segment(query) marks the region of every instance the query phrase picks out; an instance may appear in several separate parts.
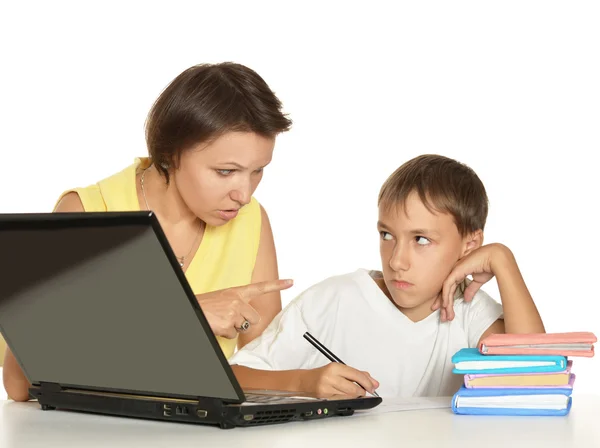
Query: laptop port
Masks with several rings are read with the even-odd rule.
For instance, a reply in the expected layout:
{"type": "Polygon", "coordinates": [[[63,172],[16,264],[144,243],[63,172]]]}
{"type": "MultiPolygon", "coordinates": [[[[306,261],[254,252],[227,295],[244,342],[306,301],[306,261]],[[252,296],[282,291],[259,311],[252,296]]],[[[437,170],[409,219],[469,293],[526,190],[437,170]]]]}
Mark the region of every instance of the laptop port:
{"type": "Polygon", "coordinates": [[[188,415],[188,411],[187,407],[183,406],[177,406],[176,409],[176,415],[188,415]]]}
{"type": "Polygon", "coordinates": [[[168,410],[164,410],[163,412],[163,416],[168,417],[170,417],[172,415],[172,411],[168,410]]]}
{"type": "Polygon", "coordinates": [[[202,410],[198,409],[196,412],[197,416],[200,418],[206,418],[207,416],[207,412],[206,410],[202,410]]]}
{"type": "Polygon", "coordinates": [[[304,413],[305,418],[306,417],[309,417],[313,415],[313,411],[308,411],[304,413]]]}
{"type": "Polygon", "coordinates": [[[163,407],[164,410],[169,411],[171,410],[171,406],[167,404],[164,404],[163,407]]]}
{"type": "Polygon", "coordinates": [[[354,414],[354,410],[351,408],[338,408],[337,411],[337,415],[345,416],[354,414]]]}

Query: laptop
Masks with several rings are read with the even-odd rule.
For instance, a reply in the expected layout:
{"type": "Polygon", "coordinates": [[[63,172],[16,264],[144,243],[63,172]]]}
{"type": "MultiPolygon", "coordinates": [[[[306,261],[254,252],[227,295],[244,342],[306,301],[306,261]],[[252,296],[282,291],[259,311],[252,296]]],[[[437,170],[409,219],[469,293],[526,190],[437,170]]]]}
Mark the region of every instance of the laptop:
{"type": "Polygon", "coordinates": [[[213,425],[224,429],[353,415],[356,410],[370,409],[382,403],[380,397],[335,396],[326,400],[299,392],[242,390],[209,325],[154,213],[146,211],[126,212],[11,214],[0,215],[0,331],[32,386],[29,391],[43,410],[77,411],[118,416],[213,425]]]}

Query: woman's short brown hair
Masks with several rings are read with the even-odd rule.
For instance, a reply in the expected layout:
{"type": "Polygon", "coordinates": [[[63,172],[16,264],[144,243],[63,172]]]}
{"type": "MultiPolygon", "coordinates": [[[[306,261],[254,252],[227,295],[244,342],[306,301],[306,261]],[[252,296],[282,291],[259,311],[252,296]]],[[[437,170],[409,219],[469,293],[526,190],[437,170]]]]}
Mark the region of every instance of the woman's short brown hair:
{"type": "Polygon", "coordinates": [[[474,171],[467,165],[441,155],[425,154],[414,158],[405,163],[389,176],[380,191],[378,205],[386,210],[398,205],[404,205],[407,198],[411,193],[416,192],[424,205],[431,211],[448,213],[452,216],[461,236],[484,229],[488,213],[488,199],[486,191],[482,182],[474,171]]]}
{"type": "Polygon", "coordinates": [[[189,68],[176,77],[157,98],[148,115],[146,123],[146,140],[149,154],[156,167],[169,183],[169,168],[178,166],[182,152],[196,145],[209,142],[230,131],[251,132],[270,138],[290,129],[292,122],[281,110],[282,104],[262,78],[254,71],[240,64],[228,62],[214,64],[200,64],[189,68]]]}

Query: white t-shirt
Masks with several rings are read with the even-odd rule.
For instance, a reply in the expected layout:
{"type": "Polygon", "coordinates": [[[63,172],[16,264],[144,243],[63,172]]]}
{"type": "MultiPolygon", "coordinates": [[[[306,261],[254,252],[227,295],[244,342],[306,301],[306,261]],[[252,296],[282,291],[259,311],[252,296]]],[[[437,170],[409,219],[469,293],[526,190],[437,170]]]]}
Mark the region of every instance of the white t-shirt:
{"type": "Polygon", "coordinates": [[[469,304],[460,297],[454,301],[455,318],[449,322],[439,322],[440,310],[418,322],[413,322],[397,309],[374,281],[369,270],[360,269],[352,273],[331,277],[307,289],[282,310],[260,336],[247,345],[230,358],[230,363],[263,370],[311,369],[323,366],[331,362],[302,337],[307,331],[340,358],[347,365],[367,372],[380,383],[378,394],[383,397],[450,396],[459,389],[464,377],[452,373],[451,357],[463,347],[476,347],[482,333],[502,315],[502,306],[480,289],[469,304]]]}

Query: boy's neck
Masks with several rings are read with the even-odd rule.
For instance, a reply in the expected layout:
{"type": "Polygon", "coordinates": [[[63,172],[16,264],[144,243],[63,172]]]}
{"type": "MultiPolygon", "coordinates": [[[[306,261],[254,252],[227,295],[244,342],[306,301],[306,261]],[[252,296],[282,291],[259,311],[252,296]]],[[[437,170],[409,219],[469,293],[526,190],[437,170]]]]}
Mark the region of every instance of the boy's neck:
{"type": "Polygon", "coordinates": [[[373,279],[378,286],[394,306],[410,320],[416,323],[426,318],[435,312],[431,308],[437,296],[427,300],[427,301],[416,307],[407,309],[399,306],[395,303],[388,289],[382,276],[374,276],[373,279]]]}

